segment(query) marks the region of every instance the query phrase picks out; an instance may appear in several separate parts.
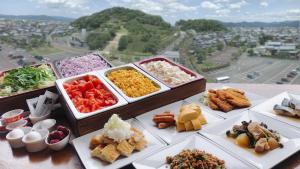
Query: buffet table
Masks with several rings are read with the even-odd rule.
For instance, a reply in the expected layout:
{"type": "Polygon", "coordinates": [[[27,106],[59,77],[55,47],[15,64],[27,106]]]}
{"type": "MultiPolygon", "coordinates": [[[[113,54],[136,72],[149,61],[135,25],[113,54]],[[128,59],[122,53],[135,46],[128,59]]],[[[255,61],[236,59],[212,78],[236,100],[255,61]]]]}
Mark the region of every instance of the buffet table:
{"type": "MultiPolygon", "coordinates": [[[[26,168],[31,169],[38,169],[42,168],[53,169],[51,168],[60,169],[79,169],[84,168],[79,159],[75,151],[71,145],[69,145],[61,151],[55,152],[47,149],[41,152],[35,153],[27,153],[24,148],[16,150],[12,150],[9,145],[4,136],[2,135],[0,139],[0,169],[22,169],[26,168]]],[[[225,84],[228,86],[234,87],[257,94],[266,98],[269,98],[278,94],[285,91],[296,94],[300,95],[300,85],[280,85],[258,84],[225,84]]],[[[290,169],[300,167],[300,151],[282,162],[273,168],[283,168],[290,169]]],[[[60,123],[68,126],[68,122],[63,114],[65,112],[61,109],[54,113],[55,117],[58,121],[60,123]]],[[[206,89],[224,86],[224,84],[207,83],[206,89]]],[[[124,168],[134,168],[130,165],[124,168]]]]}

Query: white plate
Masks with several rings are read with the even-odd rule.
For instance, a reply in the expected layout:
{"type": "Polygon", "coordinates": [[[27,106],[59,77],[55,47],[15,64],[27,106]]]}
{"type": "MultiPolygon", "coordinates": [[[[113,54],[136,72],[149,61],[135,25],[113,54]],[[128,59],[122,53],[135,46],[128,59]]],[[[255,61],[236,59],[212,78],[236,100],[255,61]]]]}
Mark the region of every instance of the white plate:
{"type": "MultiPolygon", "coordinates": [[[[162,113],[163,112],[168,111],[172,112],[175,116],[180,114],[179,113],[180,108],[183,104],[187,104],[188,103],[183,101],[180,101],[173,103],[148,112],[136,117],[147,130],[156,135],[157,135],[164,140],[169,144],[179,139],[181,139],[189,136],[197,132],[198,131],[178,132],[177,133],[176,128],[175,126],[164,129],[158,129],[155,125],[155,124],[152,120],[153,116],[156,114],[162,113]]],[[[206,127],[215,122],[223,119],[217,116],[211,115],[201,108],[202,112],[208,123],[208,124],[202,126],[202,129],[206,128],[206,127]]]]}
{"type": "Polygon", "coordinates": [[[56,84],[60,92],[64,98],[72,112],[76,119],[82,119],[99,113],[116,108],[124,105],[128,104],[126,100],[116,91],[95,71],[94,71],[92,72],[91,72],[79,75],[66,78],[62,79],[56,80],[56,84]],[[63,85],[65,82],[75,80],[87,75],[92,75],[97,77],[106,87],[118,100],[119,101],[115,104],[111,106],[100,109],[93,112],[85,113],[81,113],[78,111],[77,110],[72,101],[68,95],[66,91],[63,86],[63,85]]]}
{"type": "MultiPolygon", "coordinates": [[[[184,100],[188,102],[192,102],[196,103],[202,107],[203,107],[209,111],[207,112],[214,114],[214,115],[218,115],[224,118],[227,118],[232,117],[239,114],[244,111],[250,108],[236,109],[235,109],[226,113],[221,111],[215,110],[213,110],[208,106],[204,104],[200,101],[200,98],[206,93],[204,92],[190,97],[184,100]]],[[[252,107],[266,100],[265,99],[265,98],[261,96],[249,92],[245,92],[246,96],[249,100],[251,103],[251,107],[252,107]]],[[[226,86],[222,87],[216,89],[227,88],[229,88],[226,86]]]]}
{"type": "Polygon", "coordinates": [[[127,157],[119,157],[115,162],[111,164],[104,162],[99,159],[95,158],[92,158],[90,154],[91,150],[90,151],[89,147],[90,140],[94,135],[101,134],[102,130],[103,129],[88,134],[75,139],[72,142],[75,149],[86,169],[114,169],[122,167],[127,165],[131,163],[137,159],[137,158],[141,158],[158,150],[167,145],[161,140],[151,135],[151,134],[138,124],[138,121],[134,119],[129,119],[131,120],[126,120],[131,123],[132,126],[142,131],[148,143],[146,148],[141,151],[137,151],[133,152],[131,156],[127,157]]]}
{"type": "Polygon", "coordinates": [[[164,92],[170,90],[170,88],[166,86],[151,76],[145,72],[141,70],[133,64],[128,64],[124,65],[108,69],[101,70],[100,73],[103,78],[116,90],[126,99],[129,103],[137,101],[145,98],[151,96],[164,92]],[[107,78],[107,73],[108,73],[115,70],[119,70],[122,69],[134,69],[138,71],[138,72],[142,74],[146,77],[150,79],[152,81],[158,86],[159,86],[160,90],[151,93],[143,96],[137,97],[131,97],[127,96],[124,92],[111,81],[107,78]]]}
{"type": "Polygon", "coordinates": [[[288,116],[277,115],[273,110],[274,105],[277,104],[281,105],[282,100],[285,98],[290,98],[289,94],[290,95],[291,95],[299,98],[300,96],[287,93],[288,92],[284,92],[274,97],[270,99],[269,99],[262,103],[252,108],[251,109],[251,110],[256,112],[261,113],[268,116],[281,121],[289,124],[294,126],[298,128],[300,128],[300,118],[286,117],[288,116]]]}
{"type": "Polygon", "coordinates": [[[202,134],[219,145],[223,147],[228,151],[233,153],[237,155],[237,156],[254,165],[258,168],[266,169],[274,166],[287,158],[298,151],[300,148],[300,132],[295,128],[289,125],[257,113],[249,111],[250,112],[244,112],[243,115],[227,119],[221,123],[217,123],[210,127],[200,132],[202,134]],[[227,138],[226,131],[232,129],[233,125],[239,124],[243,121],[248,121],[250,120],[265,123],[268,127],[268,128],[276,131],[280,134],[281,138],[281,143],[283,143],[284,147],[275,149],[264,154],[258,155],[248,149],[243,148],[235,144],[234,139],[227,138]]]}
{"type": "Polygon", "coordinates": [[[168,164],[166,164],[166,157],[169,156],[173,156],[181,152],[182,150],[187,149],[197,149],[202,150],[215,156],[220,159],[225,161],[225,167],[228,169],[242,169],[255,168],[249,164],[248,165],[235,158],[221,149],[217,146],[211,142],[197,134],[196,134],[182,141],[175,144],[173,144],[161,149],[160,151],[144,159],[136,160],[133,164],[136,169],[155,169],[153,168],[165,169],[170,168],[168,164]]]}

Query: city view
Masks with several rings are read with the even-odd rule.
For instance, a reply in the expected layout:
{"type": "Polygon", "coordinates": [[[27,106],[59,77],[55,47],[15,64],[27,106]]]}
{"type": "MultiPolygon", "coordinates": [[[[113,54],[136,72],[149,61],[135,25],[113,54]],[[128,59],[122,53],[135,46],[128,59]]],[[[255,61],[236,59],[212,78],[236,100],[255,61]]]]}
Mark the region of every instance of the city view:
{"type": "MultiPolygon", "coordinates": [[[[0,53],[1,61],[0,65],[1,71],[17,67],[45,62],[52,62],[68,57],[85,55],[92,52],[98,52],[114,65],[120,65],[159,55],[163,55],[203,75],[210,82],[255,83],[278,84],[300,84],[300,63],[299,59],[300,53],[300,14],[299,1],[288,1],[280,5],[274,1],[248,1],[244,0],[236,1],[225,0],[203,1],[196,2],[171,0],[153,1],[132,0],[128,2],[124,0],[109,0],[103,1],[83,0],[73,1],[31,0],[24,6],[28,8],[17,11],[9,10],[13,3],[9,1],[3,1],[0,8],[0,53]],[[71,10],[70,14],[65,10],[71,10]]],[[[26,1],[19,2],[14,4],[18,10],[26,1]]]]}

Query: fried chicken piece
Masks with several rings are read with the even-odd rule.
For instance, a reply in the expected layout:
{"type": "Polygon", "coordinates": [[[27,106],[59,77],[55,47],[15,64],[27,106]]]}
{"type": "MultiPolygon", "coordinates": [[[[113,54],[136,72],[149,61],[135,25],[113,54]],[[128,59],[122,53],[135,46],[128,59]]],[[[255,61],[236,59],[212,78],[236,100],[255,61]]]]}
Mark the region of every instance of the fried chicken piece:
{"type": "Polygon", "coordinates": [[[226,98],[233,99],[235,97],[237,97],[243,99],[248,100],[245,95],[241,94],[242,93],[234,92],[236,91],[226,89],[225,91],[226,95],[226,98]]]}
{"type": "Polygon", "coordinates": [[[208,105],[211,109],[215,110],[219,110],[219,108],[215,103],[210,100],[212,99],[208,99],[208,105]]]}
{"type": "Polygon", "coordinates": [[[212,93],[216,94],[216,90],[210,89],[209,88],[208,93],[212,93]]]}
{"type": "Polygon", "coordinates": [[[228,102],[235,107],[239,108],[243,108],[250,107],[251,105],[251,103],[247,100],[235,97],[236,98],[231,99],[227,99],[228,102]]]}
{"type": "Polygon", "coordinates": [[[228,88],[224,90],[228,90],[239,93],[243,95],[245,95],[245,92],[241,90],[234,88],[228,88]]]}
{"type": "Polygon", "coordinates": [[[223,100],[224,102],[226,99],[226,92],[222,90],[217,90],[216,93],[219,99],[223,100]]]}
{"type": "Polygon", "coordinates": [[[211,95],[210,94],[209,98],[211,102],[212,102],[220,108],[223,112],[227,112],[232,110],[233,108],[233,106],[228,103],[227,102],[220,99],[216,97],[214,97],[211,95]]]}

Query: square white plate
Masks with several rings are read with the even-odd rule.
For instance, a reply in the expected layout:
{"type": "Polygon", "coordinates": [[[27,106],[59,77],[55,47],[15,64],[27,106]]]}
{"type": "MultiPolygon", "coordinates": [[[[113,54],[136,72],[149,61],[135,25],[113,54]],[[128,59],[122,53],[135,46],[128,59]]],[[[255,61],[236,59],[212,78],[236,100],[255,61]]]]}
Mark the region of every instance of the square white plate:
{"type": "Polygon", "coordinates": [[[279,115],[276,114],[273,110],[274,105],[277,104],[281,105],[282,100],[285,98],[290,98],[289,94],[290,95],[300,98],[300,96],[287,93],[288,92],[284,92],[280,94],[273,97],[274,98],[269,99],[262,103],[252,108],[251,109],[251,110],[256,112],[261,113],[268,116],[281,121],[289,124],[294,126],[298,128],[300,128],[300,118],[296,118],[279,115]]]}
{"type": "Polygon", "coordinates": [[[168,164],[166,164],[166,157],[169,156],[173,156],[181,152],[182,150],[187,149],[197,149],[202,150],[215,156],[220,159],[225,161],[225,167],[228,169],[242,169],[255,168],[249,164],[244,163],[236,158],[232,156],[205,138],[197,134],[194,134],[188,138],[179,142],[170,145],[164,148],[163,148],[158,152],[144,159],[136,160],[133,164],[136,169],[152,169],[157,168],[162,169],[166,169],[170,168],[168,164]]]}
{"type": "MultiPolygon", "coordinates": [[[[178,132],[177,133],[176,128],[175,126],[164,129],[158,129],[155,125],[155,124],[152,120],[154,115],[168,111],[172,112],[175,116],[179,116],[179,111],[181,106],[188,103],[183,101],[179,101],[173,103],[148,112],[136,117],[147,130],[156,135],[157,135],[165,141],[170,144],[176,140],[184,138],[189,136],[197,132],[198,131],[178,132]]],[[[215,122],[221,120],[223,120],[223,118],[209,114],[205,110],[201,108],[202,112],[208,123],[208,124],[202,126],[202,129],[206,128],[206,127],[215,122]]]]}
{"type": "Polygon", "coordinates": [[[220,123],[219,122],[208,128],[200,132],[202,134],[219,145],[223,147],[228,151],[233,153],[237,155],[237,156],[254,165],[258,168],[267,169],[272,167],[279,163],[298,151],[300,148],[300,132],[295,128],[285,123],[278,121],[266,116],[254,112],[248,111],[250,112],[243,112],[243,115],[230,118],[225,120],[220,123]],[[248,149],[243,148],[235,144],[234,140],[227,137],[226,135],[226,131],[232,129],[233,125],[239,124],[243,121],[248,121],[250,120],[265,123],[268,127],[268,128],[276,131],[280,133],[281,139],[281,143],[285,146],[282,148],[278,148],[268,152],[264,154],[259,155],[248,149]]]}
{"type": "Polygon", "coordinates": [[[125,65],[124,65],[107,69],[106,69],[99,71],[99,73],[112,87],[116,90],[130,103],[155,95],[166,91],[170,90],[170,88],[166,86],[162,83],[157,80],[133,64],[127,64],[125,65]],[[125,94],[121,89],[110,80],[109,79],[107,76],[108,73],[113,71],[116,70],[120,70],[122,69],[134,69],[140,73],[142,74],[153,82],[154,82],[154,84],[160,88],[158,91],[150,93],[146,95],[138,97],[130,97],[125,94]]]}
{"type": "Polygon", "coordinates": [[[83,136],[77,138],[72,141],[73,145],[75,148],[79,157],[84,165],[86,169],[114,169],[122,167],[127,165],[131,163],[137,159],[137,158],[141,158],[156,151],[167,145],[161,140],[153,136],[140,125],[137,120],[133,119],[126,120],[131,123],[132,126],[142,131],[148,143],[146,148],[141,151],[134,151],[131,156],[127,157],[119,157],[115,162],[111,164],[104,162],[99,159],[91,157],[89,146],[90,140],[94,135],[101,134],[101,133],[103,129],[93,132],[83,136]]]}
{"type": "MultiPolygon", "coordinates": [[[[206,93],[204,92],[190,97],[186,99],[185,100],[185,101],[190,102],[196,103],[202,107],[203,107],[208,110],[208,112],[212,114],[222,116],[220,117],[227,118],[232,117],[239,114],[244,111],[250,108],[250,107],[248,108],[239,109],[235,109],[226,113],[221,111],[215,110],[213,110],[208,106],[201,102],[201,97],[206,93]]],[[[246,97],[250,100],[251,104],[251,107],[252,107],[256,105],[265,101],[265,98],[256,94],[255,94],[245,91],[246,97]]],[[[219,89],[229,87],[226,86],[218,88],[219,89]]]]}

